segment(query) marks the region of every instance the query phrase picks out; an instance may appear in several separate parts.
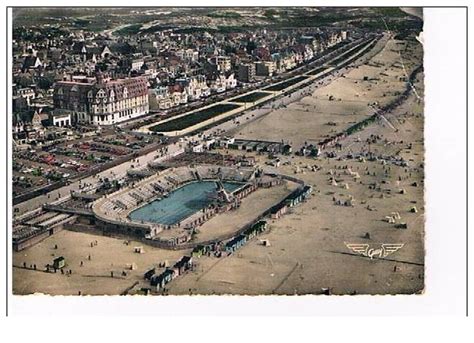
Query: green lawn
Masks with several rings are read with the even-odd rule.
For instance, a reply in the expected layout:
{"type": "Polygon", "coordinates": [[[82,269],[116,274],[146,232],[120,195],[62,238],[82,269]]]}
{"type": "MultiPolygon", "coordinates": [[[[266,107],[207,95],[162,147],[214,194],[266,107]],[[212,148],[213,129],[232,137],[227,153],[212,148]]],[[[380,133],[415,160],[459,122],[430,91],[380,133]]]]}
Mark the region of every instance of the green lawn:
{"type": "Polygon", "coordinates": [[[271,94],[272,93],[266,92],[261,92],[257,91],[237,98],[229,101],[236,102],[240,102],[249,103],[254,102],[258,100],[271,94]]]}
{"type": "Polygon", "coordinates": [[[176,131],[184,129],[202,122],[222,114],[241,107],[241,105],[231,104],[218,104],[207,108],[197,111],[185,116],[178,118],[150,127],[149,130],[156,132],[163,132],[176,131]]]}
{"type": "Polygon", "coordinates": [[[304,80],[308,78],[308,76],[298,76],[296,77],[291,79],[268,87],[264,88],[264,90],[271,91],[280,91],[289,87],[304,80]]]}
{"type": "MultiPolygon", "coordinates": [[[[348,53],[335,59],[330,62],[332,65],[336,65],[342,62],[352,56],[360,52],[361,50],[370,45],[369,49],[374,46],[376,42],[375,40],[371,40],[369,41],[364,43],[358,46],[354,49],[348,53]]],[[[355,59],[359,57],[358,55],[357,57],[353,57],[347,62],[351,62],[355,59]]]]}
{"type": "Polygon", "coordinates": [[[316,75],[322,72],[328,68],[326,67],[322,66],[324,67],[319,67],[307,73],[307,75],[312,75],[310,76],[316,75]]]}

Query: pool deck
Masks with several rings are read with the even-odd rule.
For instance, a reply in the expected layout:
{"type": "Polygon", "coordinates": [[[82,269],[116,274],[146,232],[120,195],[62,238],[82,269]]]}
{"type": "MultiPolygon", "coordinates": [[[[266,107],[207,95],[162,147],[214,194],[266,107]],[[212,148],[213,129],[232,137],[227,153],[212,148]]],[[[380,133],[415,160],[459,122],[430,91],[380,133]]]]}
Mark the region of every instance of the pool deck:
{"type": "Polygon", "coordinates": [[[282,184],[268,188],[259,188],[254,192],[248,195],[242,202],[239,208],[218,215],[213,217],[200,226],[193,242],[199,243],[222,237],[226,237],[236,232],[246,225],[253,222],[266,210],[279,202],[293,191],[301,185],[290,181],[286,181],[282,184]]]}

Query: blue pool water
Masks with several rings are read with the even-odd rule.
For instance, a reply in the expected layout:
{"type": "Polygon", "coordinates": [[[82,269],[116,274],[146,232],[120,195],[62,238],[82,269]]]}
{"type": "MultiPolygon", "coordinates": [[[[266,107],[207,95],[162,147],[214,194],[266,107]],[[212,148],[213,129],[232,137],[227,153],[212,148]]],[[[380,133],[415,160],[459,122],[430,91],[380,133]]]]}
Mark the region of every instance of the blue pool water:
{"type": "MultiPolygon", "coordinates": [[[[172,225],[186,218],[209,205],[213,201],[208,196],[208,192],[215,190],[215,183],[212,181],[201,181],[189,183],[183,186],[170,193],[168,197],[160,200],[156,200],[131,212],[129,216],[131,220],[157,223],[167,225],[172,225]]],[[[228,192],[232,192],[242,187],[242,183],[223,182],[224,187],[228,192]]]]}

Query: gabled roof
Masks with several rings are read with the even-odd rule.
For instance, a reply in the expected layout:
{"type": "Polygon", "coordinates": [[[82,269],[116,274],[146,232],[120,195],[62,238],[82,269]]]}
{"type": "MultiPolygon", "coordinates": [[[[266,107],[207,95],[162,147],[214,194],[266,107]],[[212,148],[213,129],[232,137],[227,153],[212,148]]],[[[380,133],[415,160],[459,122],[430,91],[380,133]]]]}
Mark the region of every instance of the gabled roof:
{"type": "Polygon", "coordinates": [[[30,68],[35,67],[36,63],[40,63],[41,65],[41,62],[38,57],[34,56],[27,56],[24,61],[23,64],[23,68],[26,69],[30,68]]]}
{"type": "Polygon", "coordinates": [[[83,53],[85,48],[86,48],[85,42],[81,41],[79,42],[77,42],[73,43],[72,48],[73,52],[77,54],[83,53]]]}

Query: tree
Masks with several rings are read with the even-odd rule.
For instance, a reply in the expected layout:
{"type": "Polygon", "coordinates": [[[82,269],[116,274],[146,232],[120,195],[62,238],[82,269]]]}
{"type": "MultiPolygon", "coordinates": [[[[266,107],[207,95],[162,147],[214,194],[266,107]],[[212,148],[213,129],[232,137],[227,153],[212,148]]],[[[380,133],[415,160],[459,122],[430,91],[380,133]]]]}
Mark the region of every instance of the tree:
{"type": "Polygon", "coordinates": [[[107,71],[108,67],[107,64],[103,63],[97,63],[95,67],[96,71],[100,71],[104,72],[107,71]]]}
{"type": "Polygon", "coordinates": [[[27,87],[34,83],[32,76],[28,73],[23,73],[14,78],[14,82],[21,86],[22,87],[27,87]]]}
{"type": "Polygon", "coordinates": [[[39,88],[42,89],[46,90],[50,89],[54,82],[54,75],[50,74],[51,75],[46,75],[39,78],[38,83],[37,83],[39,88]]]}
{"type": "Polygon", "coordinates": [[[251,41],[248,41],[246,48],[247,53],[251,54],[256,48],[257,47],[255,42],[250,40],[251,41]]]}

